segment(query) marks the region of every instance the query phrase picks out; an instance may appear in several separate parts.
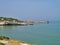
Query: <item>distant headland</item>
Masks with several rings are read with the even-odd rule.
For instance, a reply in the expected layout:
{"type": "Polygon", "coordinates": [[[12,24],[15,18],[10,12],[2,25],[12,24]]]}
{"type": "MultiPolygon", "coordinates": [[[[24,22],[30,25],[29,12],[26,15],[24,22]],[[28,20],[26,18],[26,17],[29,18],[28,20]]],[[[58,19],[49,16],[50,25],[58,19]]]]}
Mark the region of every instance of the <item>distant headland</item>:
{"type": "Polygon", "coordinates": [[[31,25],[41,23],[39,24],[46,23],[50,23],[47,21],[29,21],[31,20],[27,21],[19,20],[14,18],[2,17],[0,17],[0,26],[3,25],[31,25]]]}

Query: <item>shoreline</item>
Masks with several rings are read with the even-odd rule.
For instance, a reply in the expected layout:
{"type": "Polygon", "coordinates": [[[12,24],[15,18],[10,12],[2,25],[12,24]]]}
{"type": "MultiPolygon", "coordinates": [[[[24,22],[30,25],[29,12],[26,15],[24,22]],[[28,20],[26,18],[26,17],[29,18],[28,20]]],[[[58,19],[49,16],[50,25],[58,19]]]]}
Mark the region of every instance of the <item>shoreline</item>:
{"type": "Polygon", "coordinates": [[[24,41],[22,41],[11,39],[8,37],[4,36],[0,36],[0,44],[3,45],[37,45],[35,44],[31,44],[24,41]]]}

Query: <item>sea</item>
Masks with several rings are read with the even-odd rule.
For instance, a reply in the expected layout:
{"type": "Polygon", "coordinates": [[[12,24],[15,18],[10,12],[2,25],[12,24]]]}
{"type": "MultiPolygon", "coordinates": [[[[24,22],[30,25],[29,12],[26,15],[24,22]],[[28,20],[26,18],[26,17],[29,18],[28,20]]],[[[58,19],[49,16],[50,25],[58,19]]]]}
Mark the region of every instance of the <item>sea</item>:
{"type": "Polygon", "coordinates": [[[12,39],[13,39],[26,42],[28,43],[40,45],[60,45],[60,23],[58,22],[51,22],[48,24],[38,24],[32,25],[18,26],[0,26],[0,35],[6,36],[11,38],[12,39]]]}

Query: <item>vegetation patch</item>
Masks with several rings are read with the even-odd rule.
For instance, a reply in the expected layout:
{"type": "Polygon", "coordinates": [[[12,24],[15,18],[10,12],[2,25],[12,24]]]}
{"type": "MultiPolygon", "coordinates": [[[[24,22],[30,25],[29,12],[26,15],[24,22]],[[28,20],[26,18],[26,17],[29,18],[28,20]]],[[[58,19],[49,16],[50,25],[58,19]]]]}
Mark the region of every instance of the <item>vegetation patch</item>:
{"type": "Polygon", "coordinates": [[[0,40],[9,40],[11,38],[4,36],[0,36],[0,40]]]}
{"type": "Polygon", "coordinates": [[[0,42],[0,45],[6,45],[4,44],[0,42]]]}

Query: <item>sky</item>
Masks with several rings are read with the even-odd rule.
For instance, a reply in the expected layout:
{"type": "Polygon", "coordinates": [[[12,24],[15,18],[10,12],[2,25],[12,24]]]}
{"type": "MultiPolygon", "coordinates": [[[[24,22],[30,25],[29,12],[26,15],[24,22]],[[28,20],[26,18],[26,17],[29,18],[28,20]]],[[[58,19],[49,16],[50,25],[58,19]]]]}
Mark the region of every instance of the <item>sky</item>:
{"type": "Polygon", "coordinates": [[[0,0],[0,16],[3,17],[10,17],[19,19],[24,20],[43,20],[56,21],[60,21],[60,0],[0,0]]]}

